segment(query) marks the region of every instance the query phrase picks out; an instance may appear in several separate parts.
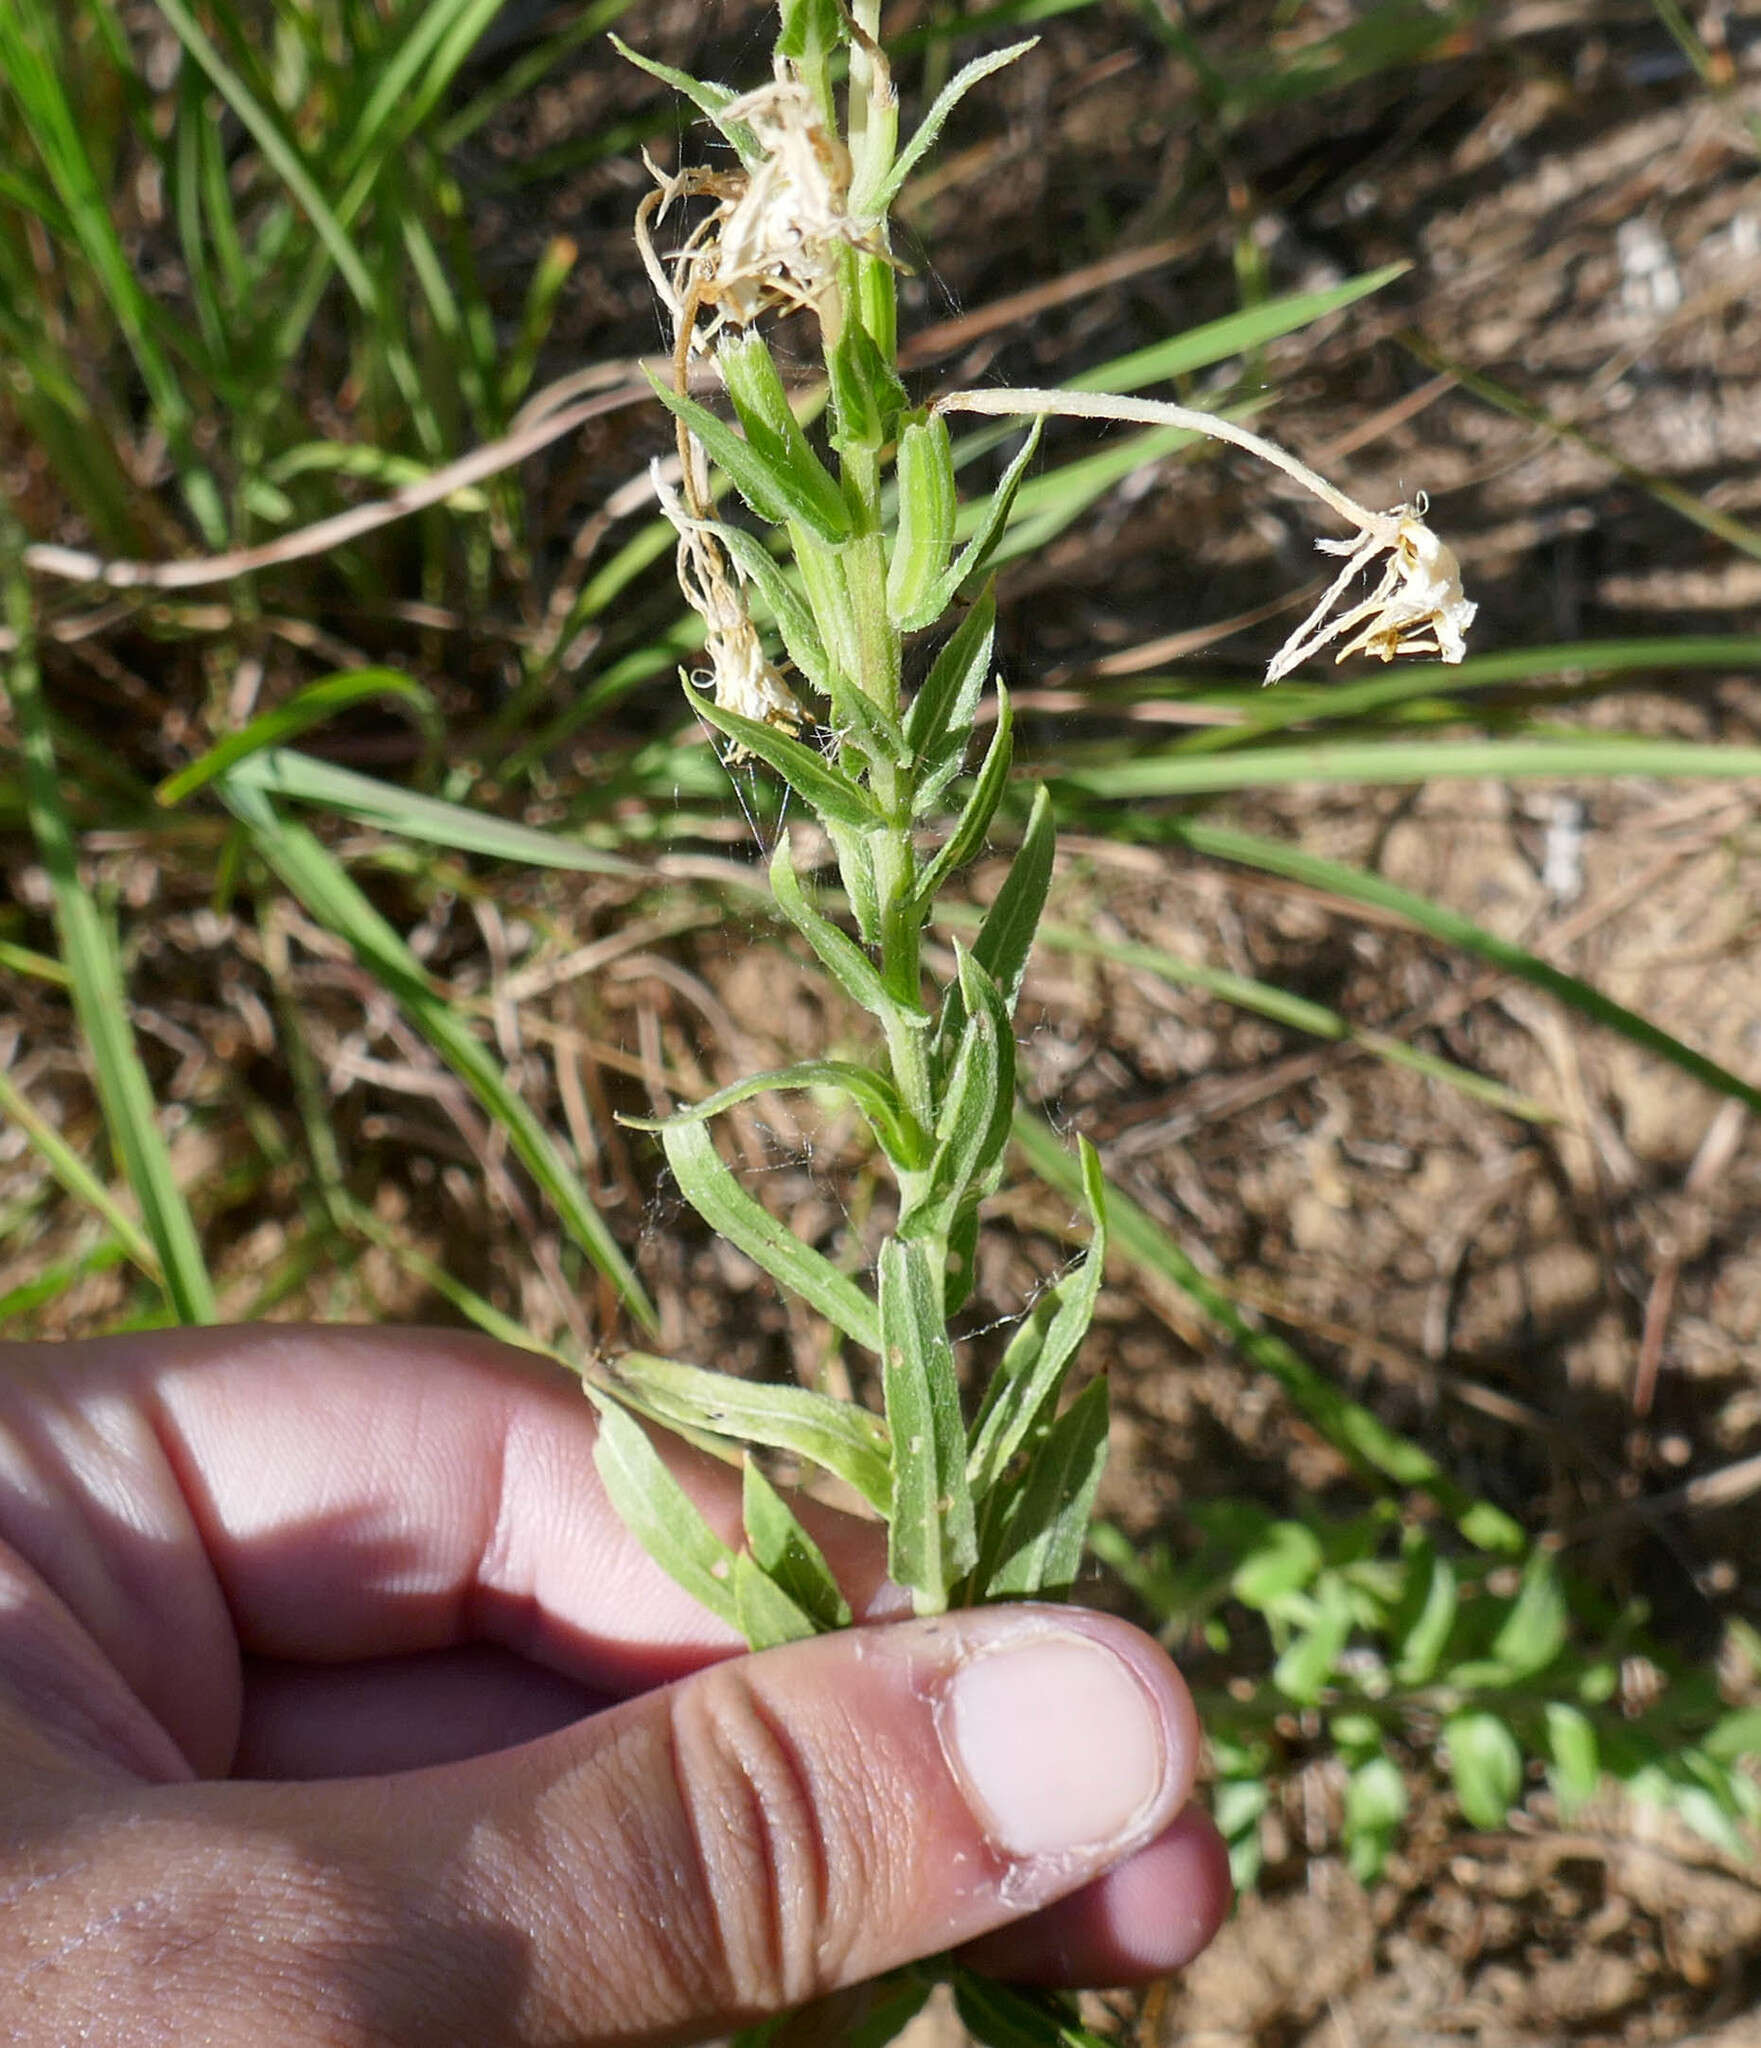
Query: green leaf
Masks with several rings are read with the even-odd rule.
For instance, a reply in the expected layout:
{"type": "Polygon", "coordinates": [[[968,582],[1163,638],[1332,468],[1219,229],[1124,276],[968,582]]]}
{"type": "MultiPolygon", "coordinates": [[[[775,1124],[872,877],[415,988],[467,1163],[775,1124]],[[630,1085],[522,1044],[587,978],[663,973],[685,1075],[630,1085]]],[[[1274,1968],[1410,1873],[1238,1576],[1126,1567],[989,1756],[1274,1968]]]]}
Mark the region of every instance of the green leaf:
{"type": "Polygon", "coordinates": [[[930,1157],[930,1141],[898,1097],[892,1083],[877,1070],[842,1060],[815,1060],[748,1076],[665,1118],[646,1118],[622,1115],[617,1120],[631,1128],[654,1131],[707,1120],[738,1103],[772,1090],[831,1088],[848,1095],[864,1115],[893,1165],[909,1172],[921,1169],[930,1157]]]}
{"type": "Polygon", "coordinates": [[[184,1323],[212,1323],[218,1314],[196,1227],[174,1173],[130,1020],[128,993],[114,939],[93,895],[80,878],[76,843],[60,792],[55,754],[36,656],[31,596],[17,556],[22,540],[8,518],[0,530],[5,556],[5,608],[15,647],[5,680],[25,769],[25,807],[36,847],[49,882],[62,957],[70,978],[75,1015],[92,1070],[111,1150],[136,1197],[174,1315],[184,1323]]]}
{"type": "Polygon", "coordinates": [[[56,1179],[73,1199],[99,1216],[113,1235],[118,1251],[128,1257],[154,1284],[162,1284],[163,1274],[156,1248],[132,1216],[119,1206],[108,1189],[51,1121],[41,1115],[4,1069],[0,1067],[0,1114],[22,1132],[56,1179]]]}
{"type": "Polygon", "coordinates": [[[941,1277],[929,1244],[892,1237],[883,1244],[879,1262],[879,1309],[886,1415],[893,1451],[889,1528],[889,1576],[910,1590],[919,1615],[946,1610],[950,1588],[977,1562],[974,1511],[965,1468],[965,1440],[954,1361],[943,1321],[941,1277]]]}
{"type": "Polygon", "coordinates": [[[605,1360],[605,1369],[629,1404],[663,1424],[777,1449],[812,1462],[851,1486],[871,1507],[884,1512],[891,1494],[891,1455],[888,1434],[881,1420],[856,1404],[793,1385],[754,1382],[638,1351],[605,1360]]]}
{"type": "Polygon", "coordinates": [[[1060,1993],[1015,1987],[955,1964],[951,1976],[959,2019],[981,2048],[1115,2048],[1105,2038],[1082,2025],[1072,2000],[1060,1993]]]}
{"type": "Polygon", "coordinates": [[[935,582],[945,573],[955,537],[957,495],[951,448],[945,421],[938,415],[911,420],[903,429],[896,459],[898,486],[897,528],[891,547],[887,579],[888,611],[895,623],[914,616],[935,582]]]}
{"type": "Polygon", "coordinates": [[[1599,1790],[1602,1774],[1599,1748],[1593,1723],[1581,1710],[1565,1702],[1548,1701],[1545,1710],[1552,1764],[1549,1775],[1563,1817],[1569,1817],[1588,1803],[1599,1790]]]}
{"type": "Polygon", "coordinates": [[[1012,1337],[989,1384],[971,1433],[968,1479],[977,1502],[986,1502],[1037,1425],[1053,1408],[1092,1319],[1103,1276],[1107,1241],[1103,1185],[1098,1155],[1086,1138],[1078,1140],[1093,1232],[1089,1246],[1078,1265],[1037,1298],[1012,1337]]]}
{"type": "Polygon", "coordinates": [[[1008,1016],[996,988],[956,942],[956,953],[966,1021],[946,1085],[935,1132],[935,1147],[922,1192],[912,1200],[899,1222],[900,1235],[915,1237],[947,1236],[955,1212],[1001,1154],[1007,1138],[1014,1093],[1015,1048],[1008,1016]]]}
{"type": "Polygon", "coordinates": [[[750,1196],[722,1161],[704,1124],[664,1128],[660,1134],[672,1170],[686,1198],[710,1226],[753,1260],[781,1286],[799,1296],[854,1341],[877,1353],[882,1347],[874,1302],[853,1282],[750,1196]]]}
{"type": "Polygon", "coordinates": [[[743,164],[750,169],[763,160],[764,154],[747,122],[723,120],[723,109],[739,96],[729,87],[715,82],[698,80],[686,72],[636,51],[614,33],[607,38],[624,59],[681,94],[710,119],[735,149],[743,164]]]}
{"type": "Polygon", "coordinates": [[[1414,1687],[1425,1684],[1434,1676],[1451,1636],[1458,1609],[1457,1573],[1448,1559],[1430,1552],[1427,1544],[1428,1566],[1423,1600],[1416,1617],[1400,1645],[1395,1674],[1401,1684],[1414,1687]]]}
{"type": "Polygon", "coordinates": [[[993,738],[955,827],[919,876],[915,900],[927,907],[948,877],[978,854],[1007,786],[1013,751],[1013,706],[1005,685],[997,683],[998,718],[993,738]]]}
{"type": "Polygon", "coordinates": [[[1024,1470],[995,1496],[1001,1514],[985,1513],[983,1592],[986,1599],[1065,1596],[1074,1582],[1081,1562],[1093,1502],[1103,1473],[1108,1447],[1108,1392],[1105,1377],[1094,1379],[1065,1411],[1033,1441],[1024,1470]]]}
{"type": "Polygon", "coordinates": [[[734,1553],[732,1575],[738,1628],[754,1652],[786,1643],[808,1639],[820,1632],[811,1618],[749,1553],[734,1553]]]}
{"type": "Polygon", "coordinates": [[[1381,289],[1407,273],[1412,267],[1409,261],[1396,261],[1333,286],[1267,299],[1099,365],[1070,379],[1067,388],[1078,391],[1125,392],[1180,378],[1236,356],[1251,354],[1272,340],[1297,331],[1381,289]]]}
{"type": "Polygon", "coordinates": [[[833,695],[832,669],[811,611],[776,557],[749,530],[709,520],[705,525],[756,588],[763,604],[775,622],[784,650],[798,672],[822,695],[833,695]]]}
{"type": "Polygon", "coordinates": [[[985,915],[972,948],[972,957],[994,982],[1012,1016],[1049,890],[1057,837],[1049,793],[1042,784],[1036,788],[1026,830],[1005,879],[985,915]]]}
{"type": "Polygon", "coordinates": [[[857,321],[849,321],[826,357],[828,378],[836,423],[835,444],[842,449],[876,451],[895,437],[907,398],[905,388],[865,327],[857,321]]]}
{"type": "Polygon", "coordinates": [[[735,1553],[713,1533],[694,1502],[676,1480],[638,1422],[615,1403],[583,1383],[598,1417],[593,1463],[613,1507],[656,1564],[707,1609],[737,1631],[741,1626],[735,1582],[735,1553]]]}
{"type": "MultiPolygon", "coordinates": [[[[819,503],[824,521],[847,532],[852,524],[841,489],[807,439],[764,338],[751,329],[724,338],[717,348],[717,365],[750,447],[772,467],[789,476],[800,490],[819,503]]],[[[829,540],[838,537],[816,521],[808,521],[829,540]]]]}
{"type": "Polygon", "coordinates": [[[782,1496],[774,1489],[753,1458],[747,1457],[743,1473],[743,1522],[752,1559],[812,1622],[816,1631],[829,1631],[850,1625],[853,1614],[822,1552],[782,1496]]]}
{"type": "Polygon", "coordinates": [[[1701,1746],[1708,1755],[1722,1762],[1736,1762],[1761,1757],[1761,1706],[1730,1710],[1722,1716],[1705,1738],[1701,1746]]]}
{"type": "Polygon", "coordinates": [[[1348,1778],[1344,1800],[1344,1837],[1353,1874],[1360,1883],[1369,1883],[1379,1875],[1395,1836],[1408,1810],[1408,1795],[1399,1767],[1387,1755],[1377,1755],[1360,1764],[1348,1778]]]}
{"type": "Polygon", "coordinates": [[[1315,1584],[1315,1618],[1279,1658],[1272,1673],[1274,1684],[1290,1699],[1306,1706],[1318,1702],[1336,1674],[1340,1657],[1350,1637],[1354,1619],[1350,1587],[1336,1572],[1326,1571],[1315,1584]]]}
{"type": "Polygon", "coordinates": [[[984,511],[974,536],[946,571],[929,585],[915,611],[894,620],[902,631],[917,630],[935,623],[945,613],[959,589],[984,567],[1011,516],[1017,491],[1037,450],[1043,429],[1043,417],[1034,417],[1022,447],[1005,472],[984,511]]]}
{"type": "Polygon", "coordinates": [[[1472,1826],[1484,1830],[1502,1830],[1521,1792],[1523,1779],[1522,1754],[1514,1736],[1502,1720],[1490,1713],[1476,1710],[1458,1713],[1447,1719],[1443,1731],[1451,1777],[1462,1812],[1472,1826]]]}
{"type": "Polygon", "coordinates": [[[410,705],[430,747],[438,749],[445,727],[430,692],[401,671],[378,666],[331,674],[300,689],[285,702],[256,717],[164,781],[154,790],[157,803],[171,808],[249,756],[275,746],[329,719],[337,712],[369,698],[391,697],[410,705]]]}
{"type": "Polygon", "coordinates": [[[775,900],[785,916],[805,938],[827,972],[851,1000],[877,1016],[888,1017],[898,1006],[881,981],[879,971],[857,944],[810,906],[793,867],[789,835],[786,829],[780,835],[770,863],[769,874],[775,900]]]}
{"type": "Polygon", "coordinates": [[[485,857],[556,869],[633,876],[642,873],[636,864],[564,836],[405,789],[293,750],[274,749],[246,758],[227,771],[227,783],[322,807],[326,812],[353,819],[399,837],[485,857]]]}
{"type": "Polygon", "coordinates": [[[1323,1555],[1319,1540],[1305,1524],[1287,1520],[1272,1523],[1254,1549],[1238,1565],[1231,1579],[1231,1592],[1246,1605],[1268,1615],[1288,1612],[1286,1597],[1307,1587],[1322,1567],[1323,1555]]]}
{"type": "Polygon", "coordinates": [[[779,33],[774,47],[777,55],[798,59],[821,59],[839,48],[845,39],[843,15],[837,0],[781,0],[779,33]]]}
{"type": "Polygon", "coordinates": [[[981,692],[989,674],[996,619],[994,590],[986,588],[939,651],[924,682],[914,698],[906,718],[905,736],[912,752],[921,764],[913,805],[919,816],[932,805],[964,761],[981,692]]]}
{"type": "Polygon", "coordinates": [[[883,822],[882,813],[861,786],[813,749],[773,726],[720,707],[712,697],[698,691],[686,680],[684,685],[687,698],[698,717],[736,741],[743,750],[766,761],[823,820],[857,830],[875,829],[883,822]]]}
{"type": "Polygon", "coordinates": [[[1452,779],[1585,779],[1602,776],[1749,778],[1761,776],[1761,747],[1655,739],[1633,734],[1587,732],[1580,737],[1525,737],[1474,741],[1408,740],[1350,740],[1212,754],[1154,750],[1089,770],[1074,769],[1061,779],[1071,788],[1109,799],[1185,796],[1304,783],[1386,786],[1452,779]]]}
{"type": "Polygon", "coordinates": [[[904,183],[934,143],[949,116],[968,92],[986,77],[1017,61],[1038,44],[1036,36],[971,60],[942,88],[908,143],[900,151],[875,193],[852,194],[852,205],[864,213],[883,213],[890,207],[904,183]]]}
{"type": "Polygon", "coordinates": [[[827,542],[835,543],[848,539],[854,527],[841,493],[815,457],[816,473],[793,467],[780,441],[767,435],[763,446],[737,433],[729,424],[695,400],[674,391],[651,369],[648,380],[660,400],[679,418],[724,471],[755,514],[776,526],[797,518],[827,542]]]}
{"type": "Polygon", "coordinates": [[[1553,1662],[1565,1644],[1570,1622],[1569,1607],[1551,1555],[1537,1548],[1528,1559],[1519,1595],[1493,1641],[1490,1654],[1518,1680],[1531,1677],[1553,1662]]]}
{"type": "Polygon", "coordinates": [[[420,962],[332,855],[306,829],[279,816],[258,788],[238,779],[236,771],[218,784],[222,797],[247,830],[256,851],[313,918],[343,939],[375,980],[477,1098],[550,1201],[566,1229],[610,1281],[643,1328],[655,1328],[654,1308],[580,1179],[548,1131],[459,1012],[431,988],[420,962]]]}

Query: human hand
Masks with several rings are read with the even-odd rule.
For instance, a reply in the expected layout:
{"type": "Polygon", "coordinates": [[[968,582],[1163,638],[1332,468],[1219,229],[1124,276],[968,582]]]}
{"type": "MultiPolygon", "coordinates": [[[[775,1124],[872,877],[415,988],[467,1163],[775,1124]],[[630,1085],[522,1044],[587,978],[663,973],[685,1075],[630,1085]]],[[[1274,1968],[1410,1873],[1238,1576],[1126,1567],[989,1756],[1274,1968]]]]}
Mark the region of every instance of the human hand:
{"type": "MultiPolygon", "coordinates": [[[[575,1385],[537,1359],[462,1334],[268,1327],[158,1332],[76,1345],[0,1345],[0,1999],[18,2044],[321,2044],[608,2044],[703,2039],[951,1946],[986,1971],[1049,1984],[1116,1983],[1177,1968],[1209,1940],[1228,1905],[1227,1863],[1214,1827],[1188,1800],[1199,1738],[1186,1691],[1158,1647],[1123,1623],[1080,1610],[1022,1605],[899,1621],[877,1528],[805,1502],[800,1509],[867,1626],[751,1656],[649,1561],[608,1506],[592,1467],[593,1414],[575,1385]]],[[[726,1467],[669,1443],[667,1458],[718,1531],[737,1541],[740,1487],[726,1467]]]]}

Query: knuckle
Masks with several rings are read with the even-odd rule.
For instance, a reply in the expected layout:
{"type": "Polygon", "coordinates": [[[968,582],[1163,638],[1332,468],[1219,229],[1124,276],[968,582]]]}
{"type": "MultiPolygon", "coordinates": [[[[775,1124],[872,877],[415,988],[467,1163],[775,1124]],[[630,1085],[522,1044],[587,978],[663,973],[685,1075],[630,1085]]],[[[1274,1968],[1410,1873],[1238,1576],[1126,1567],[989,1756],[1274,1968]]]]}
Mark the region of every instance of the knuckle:
{"type": "Polygon", "coordinates": [[[771,2011],[803,2003],[836,1977],[840,1946],[829,1909],[831,1887],[848,1896],[854,1845],[838,1814],[845,1808],[822,1756],[810,1763],[790,1729],[769,1708],[744,1672],[726,1666],[682,1690],[673,1716],[674,1753],[680,1797],[703,1888],[712,1944],[731,2010],[771,2011]]]}

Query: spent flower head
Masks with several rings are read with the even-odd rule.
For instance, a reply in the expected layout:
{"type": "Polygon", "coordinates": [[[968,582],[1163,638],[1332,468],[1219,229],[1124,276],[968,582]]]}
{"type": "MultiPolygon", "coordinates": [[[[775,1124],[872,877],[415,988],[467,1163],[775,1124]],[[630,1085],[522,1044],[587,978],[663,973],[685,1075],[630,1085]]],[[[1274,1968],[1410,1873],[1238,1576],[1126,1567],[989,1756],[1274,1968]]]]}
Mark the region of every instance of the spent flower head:
{"type": "Polygon", "coordinates": [[[1269,664],[1265,681],[1275,683],[1323,647],[1337,640],[1336,663],[1359,651],[1390,662],[1398,655],[1433,654],[1446,663],[1460,663],[1465,657],[1465,636],[1478,607],[1464,596],[1456,554],[1424,523],[1429,503],[1421,491],[1414,502],[1368,518],[1354,537],[1317,540],[1319,550],[1348,558],[1322,598],[1269,664]],[[1385,554],[1381,578],[1369,595],[1336,617],[1328,618],[1357,575],[1385,554]]]}
{"type": "MultiPolygon", "coordinates": [[[[739,577],[704,520],[693,515],[665,479],[658,461],[650,470],[660,509],[679,535],[676,568],[680,590],[705,622],[705,648],[708,658],[707,679],[717,707],[794,734],[807,715],[777,668],[766,658],[759,633],[750,613],[739,577]]],[[[744,751],[735,746],[729,758],[739,759],[744,751]]]]}
{"type": "Polygon", "coordinates": [[[844,142],[826,123],[814,94],[789,58],[777,57],[773,81],[726,104],[719,117],[725,128],[742,123],[758,144],[756,159],[743,169],[719,171],[691,167],[667,174],[647,160],[657,186],[637,214],[637,235],[649,273],[671,313],[681,359],[728,326],[745,327],[772,310],[812,310],[825,322],[836,318],[838,256],[845,246],[882,254],[880,223],[853,217],[848,209],[853,165],[844,142]],[[678,200],[711,198],[716,204],[665,261],[653,249],[652,234],[678,200]]]}

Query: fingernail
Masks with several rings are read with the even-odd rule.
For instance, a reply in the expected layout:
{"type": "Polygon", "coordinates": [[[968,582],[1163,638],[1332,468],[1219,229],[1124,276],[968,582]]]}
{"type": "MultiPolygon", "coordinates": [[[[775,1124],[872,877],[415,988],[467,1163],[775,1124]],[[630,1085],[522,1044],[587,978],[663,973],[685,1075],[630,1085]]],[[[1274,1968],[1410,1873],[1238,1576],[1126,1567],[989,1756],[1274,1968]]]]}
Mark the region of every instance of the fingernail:
{"type": "Polygon", "coordinates": [[[948,1683],[942,1714],[943,1741],[977,1818],[996,1847],[1012,1857],[1030,1857],[1081,1849],[1100,1850],[1130,1837],[1162,1789],[1167,1763],[1161,1718],[1142,1681],[1122,1658],[1084,1635],[1049,1630],[996,1642],[959,1668],[948,1683]]]}

